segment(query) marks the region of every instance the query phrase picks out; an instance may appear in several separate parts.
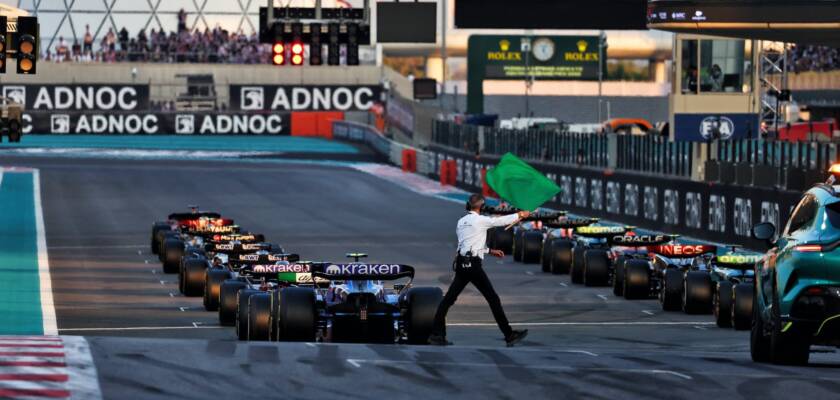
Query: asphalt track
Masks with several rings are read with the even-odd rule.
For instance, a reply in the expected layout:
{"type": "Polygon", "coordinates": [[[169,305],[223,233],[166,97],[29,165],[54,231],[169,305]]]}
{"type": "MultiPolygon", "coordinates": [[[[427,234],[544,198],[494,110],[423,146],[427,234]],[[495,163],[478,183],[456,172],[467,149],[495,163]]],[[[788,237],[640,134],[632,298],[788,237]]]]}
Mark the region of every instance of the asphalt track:
{"type": "Polygon", "coordinates": [[[840,356],[832,349],[818,349],[807,369],[751,363],[748,351],[748,333],[715,328],[711,317],[662,312],[655,300],[632,302],[613,297],[607,288],[586,288],[570,284],[567,276],[543,275],[539,266],[492,260],[486,266],[512,322],[531,331],[520,347],[506,348],[483,300],[474,289],[467,289],[449,315],[451,347],[236,342],[232,328],[218,328],[215,314],[204,312],[199,299],[179,296],[174,275],[164,275],[148,247],[150,223],[191,203],[223,212],[248,229],[258,231],[307,259],[341,260],[345,251],[367,251],[371,261],[407,263],[418,268],[417,285],[445,286],[450,278],[450,263],[454,248],[454,222],[464,213],[461,205],[434,197],[423,196],[365,173],[343,167],[252,162],[245,164],[198,161],[125,161],[10,157],[1,164],[40,168],[43,204],[59,334],[88,336],[104,398],[324,398],[414,398],[443,396],[461,398],[761,398],[836,397],[840,390],[840,356]]]}

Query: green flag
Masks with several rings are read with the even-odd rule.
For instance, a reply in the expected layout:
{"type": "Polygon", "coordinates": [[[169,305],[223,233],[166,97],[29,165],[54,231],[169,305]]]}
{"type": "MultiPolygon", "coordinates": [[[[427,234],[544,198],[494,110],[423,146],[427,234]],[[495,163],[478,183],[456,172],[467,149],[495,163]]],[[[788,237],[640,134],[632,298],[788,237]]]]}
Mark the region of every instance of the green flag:
{"type": "Polygon", "coordinates": [[[498,165],[486,173],[487,184],[504,200],[508,202],[513,206],[520,209],[532,211],[539,207],[558,193],[560,189],[556,184],[541,173],[511,153],[507,153],[502,158],[498,165]]]}

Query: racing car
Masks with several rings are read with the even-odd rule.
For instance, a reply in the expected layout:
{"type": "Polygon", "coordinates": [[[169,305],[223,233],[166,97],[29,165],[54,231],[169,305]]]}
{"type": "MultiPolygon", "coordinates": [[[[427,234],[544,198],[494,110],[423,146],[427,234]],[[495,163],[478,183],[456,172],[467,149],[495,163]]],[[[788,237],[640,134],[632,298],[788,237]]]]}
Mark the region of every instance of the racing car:
{"type": "Polygon", "coordinates": [[[560,269],[565,269],[567,264],[571,282],[588,286],[601,286],[608,285],[615,266],[616,254],[611,250],[614,244],[610,239],[619,235],[629,235],[634,227],[624,226],[603,226],[585,225],[577,227],[573,231],[570,250],[565,250],[569,245],[562,241],[555,245],[562,256],[555,261],[560,269]]]}
{"type": "Polygon", "coordinates": [[[834,164],[829,171],[830,175],[826,183],[816,185],[806,192],[792,212],[786,225],[776,239],[776,228],[771,222],[762,222],[752,228],[752,237],[765,242],[769,249],[755,268],[753,315],[750,345],[752,359],[757,362],[771,362],[781,364],[807,364],[810,356],[810,346],[816,344],[840,347],[840,257],[840,187],[840,165],[834,164]]]}
{"type": "Polygon", "coordinates": [[[240,232],[240,227],[234,224],[233,219],[221,218],[218,213],[197,211],[197,207],[192,207],[193,211],[188,213],[178,213],[170,214],[167,222],[157,222],[153,225],[152,234],[152,248],[158,247],[157,252],[165,273],[175,273],[179,272],[182,257],[185,253],[187,246],[198,247],[202,246],[206,238],[218,234],[228,234],[240,232]]]}
{"type": "Polygon", "coordinates": [[[713,306],[716,323],[719,327],[732,327],[738,330],[746,330],[751,328],[753,299],[753,288],[755,275],[754,270],[756,264],[761,262],[762,256],[754,254],[747,254],[731,252],[714,258],[711,271],[715,287],[713,306]]]}
{"type": "Polygon", "coordinates": [[[683,258],[678,257],[673,253],[669,253],[668,247],[661,246],[670,243],[676,239],[675,235],[656,234],[636,235],[627,234],[613,236],[608,239],[612,246],[612,255],[615,261],[611,280],[614,295],[623,296],[628,300],[650,298],[659,296],[664,286],[665,275],[668,270],[677,269],[674,264],[685,264],[685,261],[677,261],[683,258]],[[669,254],[670,258],[664,257],[656,252],[669,254]]]}
{"type": "Polygon", "coordinates": [[[562,218],[557,221],[545,223],[546,227],[550,229],[546,234],[542,246],[541,263],[543,272],[549,272],[553,274],[564,274],[569,273],[571,267],[575,237],[574,233],[576,229],[588,226],[598,222],[598,218],[562,218]]]}
{"type": "Polygon", "coordinates": [[[653,288],[651,292],[657,296],[663,311],[683,311],[689,314],[703,314],[712,312],[713,294],[715,287],[711,272],[714,255],[717,251],[717,247],[712,245],[672,243],[663,245],[651,246],[648,250],[651,255],[651,271],[657,284],[653,288]]]}
{"type": "MultiPolygon", "coordinates": [[[[266,339],[285,341],[309,341],[396,343],[426,344],[433,327],[435,313],[444,293],[439,288],[411,286],[416,271],[411,266],[399,264],[372,264],[358,262],[360,258],[367,257],[362,253],[350,253],[356,261],[345,264],[323,263],[309,263],[313,285],[291,285],[249,294],[249,340],[266,339]],[[406,283],[386,285],[384,281],[393,281],[407,279],[406,283]]],[[[247,291],[239,291],[240,298],[247,291]]]]}
{"type": "MultiPolygon", "coordinates": [[[[506,253],[512,253],[515,261],[526,263],[540,263],[543,239],[547,231],[544,227],[544,223],[555,222],[567,214],[563,211],[553,212],[540,211],[531,214],[528,218],[522,219],[516,228],[508,227],[496,227],[488,231],[488,248],[501,250],[506,253]]],[[[506,207],[483,207],[481,213],[492,215],[506,215],[520,211],[519,209],[506,207]]]]}
{"type": "Polygon", "coordinates": [[[211,267],[227,265],[229,261],[236,261],[243,257],[256,257],[257,252],[274,253],[283,253],[284,251],[281,247],[275,244],[265,242],[262,234],[233,234],[231,235],[216,235],[210,240],[202,241],[192,237],[185,247],[179,269],[179,289],[182,294],[189,297],[202,295],[204,291],[206,270],[211,267]]]}

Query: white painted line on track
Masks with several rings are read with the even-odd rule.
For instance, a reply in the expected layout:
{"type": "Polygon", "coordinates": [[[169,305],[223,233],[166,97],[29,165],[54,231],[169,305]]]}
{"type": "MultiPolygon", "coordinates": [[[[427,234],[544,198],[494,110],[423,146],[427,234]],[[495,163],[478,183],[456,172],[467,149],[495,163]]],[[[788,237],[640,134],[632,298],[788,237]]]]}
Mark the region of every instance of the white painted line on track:
{"type": "Polygon", "coordinates": [[[642,313],[649,315],[654,315],[654,313],[652,311],[648,310],[642,310],[642,313]]]}
{"type": "Polygon", "coordinates": [[[92,357],[88,343],[84,337],[76,336],[65,336],[63,339],[65,346],[68,350],[66,360],[68,373],[70,378],[67,385],[71,395],[70,399],[87,399],[94,400],[102,398],[101,390],[97,376],[97,369],[92,357]]]}
{"type": "Polygon", "coordinates": [[[565,282],[560,282],[560,285],[563,287],[568,287],[568,284],[564,283],[565,282]]]}
{"type": "Polygon", "coordinates": [[[165,280],[161,280],[159,281],[161,285],[166,285],[166,281],[165,280]]]}
{"type": "Polygon", "coordinates": [[[155,327],[151,326],[143,327],[121,327],[77,328],[62,328],[58,330],[63,333],[68,332],[84,332],[107,331],[142,331],[147,330],[151,331],[162,330],[198,329],[216,329],[225,328],[222,326],[211,326],[197,325],[201,323],[194,322],[193,325],[181,326],[159,326],[155,327]]]}
{"type": "Polygon", "coordinates": [[[312,348],[318,347],[315,344],[310,342],[306,342],[305,345],[309,347],[314,347],[312,348]]]}
{"type": "Polygon", "coordinates": [[[43,335],[56,335],[58,331],[54,303],[49,262],[45,231],[44,217],[42,207],[40,177],[40,173],[37,169],[33,171],[33,183],[35,218],[37,237],[38,263],[43,331],[43,335]]]}
{"type": "Polygon", "coordinates": [[[528,275],[532,276],[535,274],[531,271],[526,271],[525,273],[528,275]]]}
{"type": "MultiPolygon", "coordinates": [[[[712,325],[716,322],[669,321],[601,321],[599,322],[514,322],[509,324],[513,326],[689,326],[712,325]]],[[[477,327],[488,326],[498,326],[495,322],[459,322],[454,323],[447,323],[447,326],[459,326],[468,327],[473,326],[477,327]]]]}
{"type": "Polygon", "coordinates": [[[169,292],[169,296],[173,298],[176,296],[171,292],[169,292]]]}
{"type": "Polygon", "coordinates": [[[703,330],[707,330],[707,328],[702,326],[694,326],[695,329],[703,330]]]}
{"type": "Polygon", "coordinates": [[[608,300],[607,296],[600,294],[598,294],[597,297],[598,297],[605,301],[609,301],[608,300]]]}
{"type": "Polygon", "coordinates": [[[180,311],[184,312],[189,309],[191,308],[189,307],[179,307],[180,311]]]}
{"type": "Polygon", "coordinates": [[[560,365],[542,365],[512,364],[470,362],[425,361],[385,360],[387,359],[358,359],[348,358],[347,362],[357,368],[361,368],[361,364],[416,365],[427,365],[444,367],[448,366],[453,367],[468,367],[503,368],[530,369],[572,371],[583,371],[617,373],[628,373],[658,375],[668,375],[691,381],[693,378],[689,375],[670,370],[650,369],[614,368],[604,367],[576,367],[560,365]]]}

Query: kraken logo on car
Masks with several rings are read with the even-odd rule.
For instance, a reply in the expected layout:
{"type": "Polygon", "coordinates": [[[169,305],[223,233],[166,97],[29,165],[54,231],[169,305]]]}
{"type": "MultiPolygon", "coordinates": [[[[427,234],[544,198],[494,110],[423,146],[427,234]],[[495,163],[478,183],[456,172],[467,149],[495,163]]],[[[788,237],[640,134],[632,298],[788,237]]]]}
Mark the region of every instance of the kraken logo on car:
{"type": "Polygon", "coordinates": [[[594,210],[599,210],[603,209],[603,181],[599,179],[592,179],[590,182],[590,208],[594,210]]]}
{"type": "Polygon", "coordinates": [[[639,185],[629,183],[625,185],[624,206],[624,211],[625,215],[632,216],[638,216],[639,212],[638,197],[639,199],[639,185]]]}
{"type": "Polygon", "coordinates": [[[658,220],[659,213],[658,206],[658,188],[650,186],[645,186],[644,191],[644,201],[643,205],[644,209],[644,217],[649,220],[656,221],[658,220]]]}
{"type": "Polygon", "coordinates": [[[663,223],[668,224],[675,225],[679,223],[679,214],[678,210],[679,206],[679,192],[672,189],[666,189],[663,194],[663,223]]]}
{"type": "Polygon", "coordinates": [[[339,266],[334,264],[330,264],[326,269],[326,274],[335,275],[339,274],[341,270],[339,266]]]}
{"type": "Polygon", "coordinates": [[[752,208],[751,199],[735,198],[733,214],[733,230],[736,235],[743,236],[750,236],[750,232],[752,225],[752,208]]]}
{"type": "Polygon", "coordinates": [[[702,198],[700,193],[692,192],[687,192],[686,194],[685,225],[690,228],[700,229],[702,225],[702,198]]]}
{"type": "Polygon", "coordinates": [[[587,194],[587,180],[582,177],[575,177],[575,205],[579,207],[588,207],[587,194]]]}

